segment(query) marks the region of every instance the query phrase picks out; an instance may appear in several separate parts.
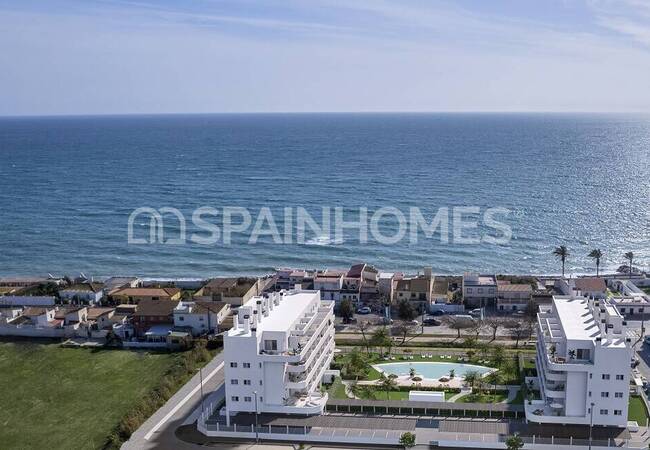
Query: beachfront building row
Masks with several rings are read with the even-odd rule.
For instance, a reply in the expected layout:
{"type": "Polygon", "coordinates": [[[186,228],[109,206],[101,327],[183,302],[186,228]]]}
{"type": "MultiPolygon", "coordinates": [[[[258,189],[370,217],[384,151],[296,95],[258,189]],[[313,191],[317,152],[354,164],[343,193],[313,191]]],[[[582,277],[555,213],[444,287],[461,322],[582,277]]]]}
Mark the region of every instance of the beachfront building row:
{"type": "Polygon", "coordinates": [[[324,410],[328,395],[320,391],[321,381],[333,358],[334,346],[334,301],[322,300],[318,291],[293,290],[270,293],[262,297],[253,297],[235,312],[232,327],[224,336],[224,356],[226,403],[224,412],[229,421],[230,416],[239,413],[252,413],[321,414],[324,410]]]}
{"type": "Polygon", "coordinates": [[[551,305],[541,305],[538,315],[537,368],[541,399],[525,402],[526,417],[528,421],[540,423],[571,424],[589,425],[593,421],[593,425],[627,427],[630,373],[632,350],[631,339],[626,337],[623,318],[615,308],[604,300],[591,299],[580,296],[555,296],[551,305]]]}

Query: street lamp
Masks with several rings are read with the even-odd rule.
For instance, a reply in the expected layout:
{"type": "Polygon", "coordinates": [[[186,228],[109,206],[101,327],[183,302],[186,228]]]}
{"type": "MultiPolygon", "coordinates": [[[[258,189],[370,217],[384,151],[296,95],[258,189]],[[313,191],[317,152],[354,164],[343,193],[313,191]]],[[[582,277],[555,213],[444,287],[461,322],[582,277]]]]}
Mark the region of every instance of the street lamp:
{"type": "Polygon", "coordinates": [[[589,438],[589,444],[588,446],[589,450],[593,449],[592,448],[592,439],[593,419],[593,414],[594,402],[591,402],[590,413],[590,419],[589,438]]]}
{"type": "Polygon", "coordinates": [[[255,435],[256,443],[259,443],[258,421],[258,399],[257,390],[252,393],[254,394],[255,404],[255,435]]]}

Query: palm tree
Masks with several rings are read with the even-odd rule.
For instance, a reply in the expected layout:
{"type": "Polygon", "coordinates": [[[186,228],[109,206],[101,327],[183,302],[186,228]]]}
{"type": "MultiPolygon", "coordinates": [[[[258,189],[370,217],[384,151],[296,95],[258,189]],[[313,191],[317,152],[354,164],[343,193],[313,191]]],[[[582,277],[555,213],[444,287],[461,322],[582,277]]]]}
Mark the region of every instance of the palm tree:
{"type": "Polygon", "coordinates": [[[598,276],[599,278],[599,268],[601,259],[603,255],[600,249],[593,249],[588,255],[588,257],[595,259],[596,265],[597,278],[598,276]]]}
{"type": "Polygon", "coordinates": [[[624,256],[629,262],[629,273],[630,279],[632,276],[632,271],[633,265],[634,253],[630,251],[626,253],[625,252],[624,256]]]}
{"type": "Polygon", "coordinates": [[[480,378],[480,374],[477,371],[473,370],[468,370],[464,375],[464,380],[470,387],[473,391],[474,386],[479,378],[480,378]]]}
{"type": "Polygon", "coordinates": [[[390,392],[397,384],[393,376],[387,376],[383,373],[381,373],[379,383],[382,388],[386,390],[387,400],[389,400],[390,396],[390,392]]]}
{"type": "Polygon", "coordinates": [[[566,246],[562,245],[554,249],[553,254],[561,260],[562,264],[562,276],[564,279],[565,271],[565,265],[566,259],[569,255],[569,252],[566,246]]]}

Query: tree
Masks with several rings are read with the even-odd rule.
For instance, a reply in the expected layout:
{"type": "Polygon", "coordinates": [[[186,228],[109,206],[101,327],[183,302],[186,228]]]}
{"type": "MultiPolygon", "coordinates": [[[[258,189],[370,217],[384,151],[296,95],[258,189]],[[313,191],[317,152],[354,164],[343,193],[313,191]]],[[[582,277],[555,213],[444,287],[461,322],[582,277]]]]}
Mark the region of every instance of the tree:
{"type": "Polygon", "coordinates": [[[629,262],[629,275],[630,279],[632,277],[633,269],[633,265],[634,253],[631,251],[624,253],[625,260],[626,258],[629,262]]]}
{"type": "Polygon", "coordinates": [[[366,331],[368,331],[370,327],[370,322],[366,320],[360,320],[357,325],[357,329],[359,330],[362,335],[363,341],[366,348],[366,353],[369,354],[370,350],[370,343],[366,336],[366,331]]]}
{"type": "Polygon", "coordinates": [[[484,378],[485,382],[489,385],[493,385],[493,391],[494,399],[496,399],[496,387],[500,380],[500,377],[497,371],[492,371],[484,378]]]}
{"type": "Polygon", "coordinates": [[[562,278],[564,278],[565,274],[565,264],[566,260],[569,255],[569,252],[566,246],[562,245],[554,249],[553,253],[557,258],[561,260],[562,264],[562,278]]]}
{"type": "Polygon", "coordinates": [[[357,379],[366,375],[368,368],[366,360],[363,356],[361,352],[355,347],[352,351],[347,354],[344,360],[344,370],[347,377],[357,379]]]}
{"type": "Polygon", "coordinates": [[[475,340],[478,340],[481,331],[482,331],[485,326],[485,324],[484,320],[476,319],[475,319],[468,328],[469,331],[475,335],[475,340]]]}
{"type": "Polygon", "coordinates": [[[491,358],[497,368],[500,368],[503,364],[505,360],[505,352],[502,346],[496,346],[494,348],[493,346],[491,358]]]}
{"type": "Polygon", "coordinates": [[[463,377],[465,382],[473,389],[476,383],[480,378],[480,374],[476,371],[474,370],[470,370],[465,373],[464,377],[463,377]]]}
{"type": "Polygon", "coordinates": [[[600,249],[593,249],[588,255],[588,257],[595,259],[596,267],[596,276],[599,277],[599,268],[601,260],[601,259],[603,255],[600,249]]]}
{"type": "Polygon", "coordinates": [[[397,384],[393,375],[386,376],[384,373],[381,373],[379,384],[386,392],[387,400],[389,400],[390,396],[390,392],[397,384]]]}
{"type": "Polygon", "coordinates": [[[399,442],[405,449],[408,448],[414,447],[416,442],[416,436],[414,433],[406,432],[400,436],[399,442]]]}
{"type": "Polygon", "coordinates": [[[516,435],[509,436],[506,440],[505,442],[507,450],[519,450],[523,448],[524,444],[523,440],[522,439],[519,435],[515,434],[516,435]]]}
{"type": "Polygon", "coordinates": [[[486,359],[491,347],[490,346],[489,344],[485,342],[479,341],[476,345],[476,347],[480,354],[482,359],[486,359]]]}
{"type": "Polygon", "coordinates": [[[496,340],[496,336],[499,329],[503,327],[504,323],[503,319],[499,317],[489,317],[484,321],[487,328],[488,327],[492,332],[492,341],[496,340]]]}
{"type": "Polygon", "coordinates": [[[413,321],[417,315],[417,312],[409,300],[403,299],[398,303],[398,314],[399,318],[405,321],[413,321]]]}
{"type": "Polygon", "coordinates": [[[446,324],[449,328],[457,331],[457,338],[460,339],[461,335],[461,330],[466,329],[472,326],[471,322],[464,318],[459,318],[455,316],[448,316],[444,319],[446,324]]]}
{"type": "Polygon", "coordinates": [[[372,347],[376,347],[380,349],[380,353],[383,354],[383,349],[388,346],[392,345],[392,341],[385,327],[381,327],[374,332],[370,340],[370,344],[372,347]]]}
{"type": "Polygon", "coordinates": [[[354,314],[354,308],[351,301],[347,299],[345,299],[341,301],[339,308],[339,313],[343,319],[344,322],[349,322],[352,318],[354,314]]]}
{"type": "Polygon", "coordinates": [[[453,369],[451,369],[449,373],[449,378],[451,379],[455,378],[455,370],[453,369]]]}
{"type": "Polygon", "coordinates": [[[414,327],[412,323],[406,322],[401,322],[395,327],[395,331],[402,337],[402,342],[398,345],[403,345],[406,341],[408,334],[414,331],[414,327]]]}
{"type": "Polygon", "coordinates": [[[532,335],[532,326],[528,322],[524,321],[516,321],[516,325],[508,330],[510,334],[516,341],[515,348],[518,348],[519,341],[527,335],[532,335]]]}

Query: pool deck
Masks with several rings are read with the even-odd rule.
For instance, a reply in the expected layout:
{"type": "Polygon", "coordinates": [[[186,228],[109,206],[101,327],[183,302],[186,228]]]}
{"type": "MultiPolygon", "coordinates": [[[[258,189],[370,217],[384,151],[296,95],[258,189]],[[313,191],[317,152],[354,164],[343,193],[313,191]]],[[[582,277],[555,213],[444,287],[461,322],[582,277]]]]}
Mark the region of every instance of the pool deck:
{"type": "MultiPolygon", "coordinates": [[[[486,376],[487,374],[496,370],[496,369],[485,366],[476,365],[468,362],[458,361],[440,362],[442,361],[413,361],[405,360],[393,361],[387,360],[387,361],[373,364],[372,367],[381,373],[385,372],[381,366],[391,364],[412,364],[416,370],[416,377],[420,377],[422,381],[413,381],[410,375],[398,375],[395,381],[398,386],[417,387],[448,388],[461,388],[465,385],[463,376],[456,376],[446,381],[441,381],[435,378],[427,378],[417,372],[417,366],[420,364],[449,364],[470,366],[489,370],[481,376],[486,376]]],[[[372,381],[360,381],[356,384],[375,385],[380,384],[380,380],[374,380],[372,381]]],[[[448,376],[443,378],[449,378],[448,376]]]]}

